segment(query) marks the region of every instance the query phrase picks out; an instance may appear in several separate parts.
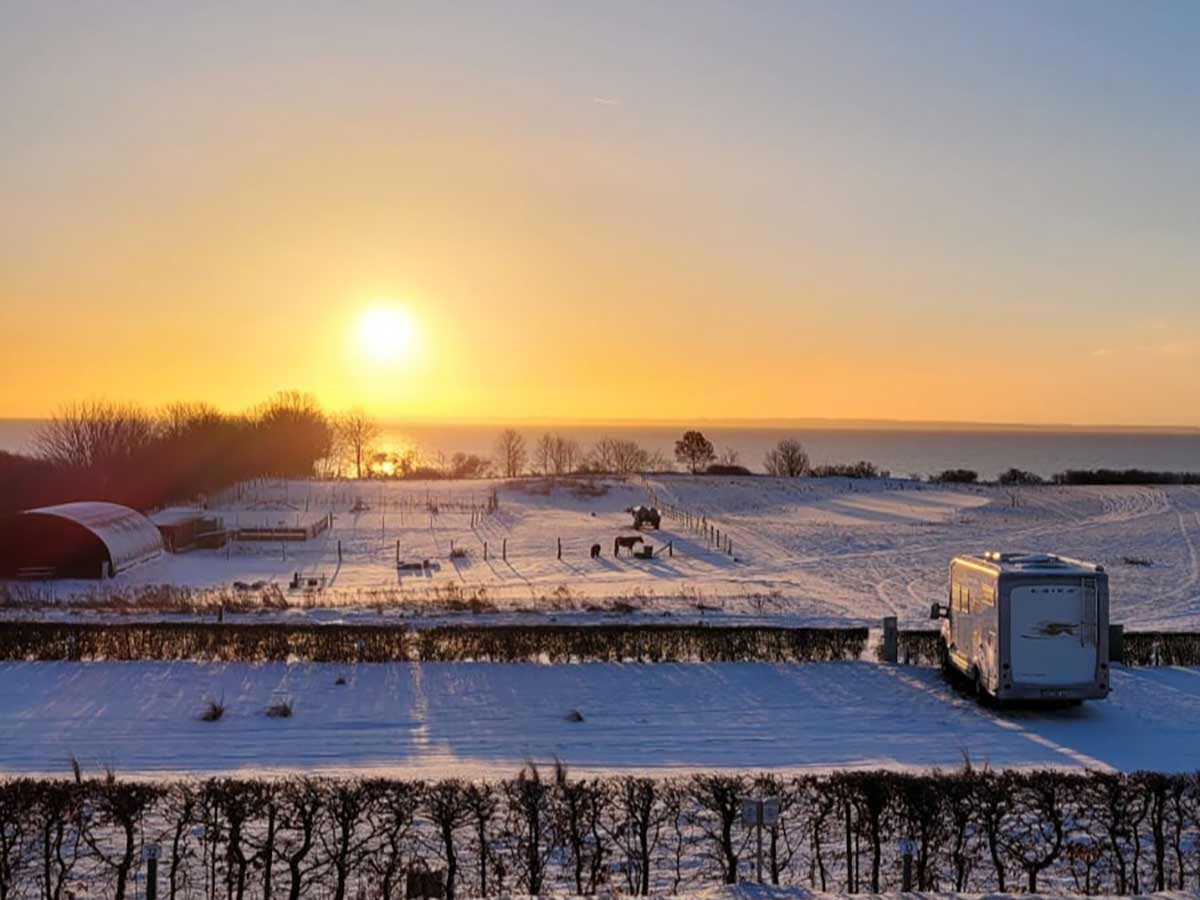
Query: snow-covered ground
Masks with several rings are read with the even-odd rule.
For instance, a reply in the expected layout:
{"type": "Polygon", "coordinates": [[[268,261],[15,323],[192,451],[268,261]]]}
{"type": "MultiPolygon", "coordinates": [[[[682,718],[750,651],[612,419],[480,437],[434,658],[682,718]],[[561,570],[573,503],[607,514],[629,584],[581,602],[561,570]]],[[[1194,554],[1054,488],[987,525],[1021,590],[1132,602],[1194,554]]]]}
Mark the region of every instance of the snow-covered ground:
{"type": "Polygon", "coordinates": [[[1073,708],[990,711],[957,694],[931,669],[886,666],[864,662],[797,665],[745,664],[563,665],[457,663],[367,665],[151,663],[9,663],[0,664],[0,774],[67,771],[68,754],[75,754],[88,771],[109,765],[124,775],[236,771],[370,772],[411,777],[510,775],[528,760],[563,759],[576,771],[820,770],[838,767],[956,768],[966,759],[995,767],[1070,767],[1191,771],[1200,769],[1196,724],[1200,719],[1200,670],[1163,668],[1114,671],[1112,697],[1073,708]],[[228,710],[217,723],[197,719],[209,697],[223,700],[228,710]],[[268,718],[263,710],[281,698],[294,701],[292,719],[268,718]],[[577,709],[583,721],[567,719],[577,709]]]}
{"type": "MultiPolygon", "coordinates": [[[[122,574],[102,588],[122,591],[157,583],[226,589],[235,582],[267,581],[281,587],[293,611],[327,617],[376,608],[431,610],[468,597],[501,614],[633,608],[645,614],[773,618],[793,624],[877,624],[880,616],[896,614],[906,626],[923,625],[930,601],[944,597],[948,561],[955,553],[995,549],[1057,552],[1104,563],[1110,570],[1113,618],[1134,629],[1200,627],[1200,487],[953,487],[892,480],[871,481],[665,476],[604,482],[607,492],[595,497],[562,483],[547,491],[537,482],[378,483],[304,482],[251,484],[214,501],[230,525],[244,519],[291,521],[333,511],[335,527],[305,544],[236,544],[227,549],[168,556],[122,574]],[[614,536],[631,533],[625,507],[651,499],[704,514],[734,544],[732,557],[673,517],[647,539],[658,548],[673,541],[674,557],[645,561],[611,556],[614,536]],[[398,545],[402,560],[430,560],[441,567],[426,574],[399,574],[395,566],[398,545]],[[294,572],[323,581],[324,590],[314,594],[286,590],[294,572]],[[494,488],[500,509],[492,515],[473,515],[469,506],[484,507],[494,488]],[[451,546],[468,550],[466,559],[450,560],[451,546]],[[600,544],[601,558],[590,558],[591,545],[600,544]],[[350,513],[357,500],[372,508],[350,513]],[[440,507],[437,516],[425,510],[430,501],[440,507]],[[1145,560],[1151,565],[1128,564],[1126,558],[1145,560]]],[[[91,581],[17,587],[34,600],[63,600],[98,589],[91,581]]]]}

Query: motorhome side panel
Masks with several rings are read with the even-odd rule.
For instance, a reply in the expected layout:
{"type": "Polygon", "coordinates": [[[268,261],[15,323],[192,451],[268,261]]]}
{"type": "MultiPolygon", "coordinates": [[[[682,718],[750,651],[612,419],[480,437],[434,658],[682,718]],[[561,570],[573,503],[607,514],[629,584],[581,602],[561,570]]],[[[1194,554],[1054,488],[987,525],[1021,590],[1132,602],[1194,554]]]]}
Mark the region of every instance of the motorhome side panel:
{"type": "Polygon", "coordinates": [[[1000,665],[999,654],[999,626],[997,596],[997,573],[962,560],[956,560],[951,567],[950,592],[949,641],[948,645],[950,662],[966,676],[973,679],[978,676],[980,685],[990,693],[994,693],[999,685],[1000,665]]]}

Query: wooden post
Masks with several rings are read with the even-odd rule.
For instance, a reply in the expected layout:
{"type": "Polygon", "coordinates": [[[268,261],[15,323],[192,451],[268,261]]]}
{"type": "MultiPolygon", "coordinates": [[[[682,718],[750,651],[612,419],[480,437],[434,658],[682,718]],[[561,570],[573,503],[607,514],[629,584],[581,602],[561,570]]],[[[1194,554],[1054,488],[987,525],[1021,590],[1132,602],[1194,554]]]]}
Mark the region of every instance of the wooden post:
{"type": "Polygon", "coordinates": [[[1122,663],[1124,662],[1123,646],[1124,642],[1124,628],[1123,624],[1110,624],[1109,629],[1108,641],[1109,645],[1109,662],[1122,663]]]}
{"type": "MultiPolygon", "coordinates": [[[[337,542],[337,552],[339,564],[343,558],[342,543],[340,538],[337,542]]],[[[397,542],[397,556],[399,552],[399,542],[397,542]]]]}
{"type": "Polygon", "coordinates": [[[503,561],[507,561],[507,538],[504,538],[502,542],[502,557],[503,561]]]}
{"type": "Polygon", "coordinates": [[[561,560],[562,556],[562,547],[561,536],[557,540],[557,559],[561,560]]]}
{"type": "Polygon", "coordinates": [[[488,559],[488,545],[487,541],[484,541],[483,546],[483,558],[486,562],[488,559]]]}
{"type": "Polygon", "coordinates": [[[668,551],[668,556],[673,558],[673,541],[669,542],[668,543],[667,547],[668,551]]]}
{"type": "Polygon", "coordinates": [[[883,661],[894,664],[898,662],[898,635],[897,616],[889,616],[883,618],[883,661]]]}
{"type": "MultiPolygon", "coordinates": [[[[396,562],[398,566],[400,559],[400,542],[398,539],[396,542],[395,550],[396,562]]],[[[340,541],[339,544],[340,547],[340,541]]]]}

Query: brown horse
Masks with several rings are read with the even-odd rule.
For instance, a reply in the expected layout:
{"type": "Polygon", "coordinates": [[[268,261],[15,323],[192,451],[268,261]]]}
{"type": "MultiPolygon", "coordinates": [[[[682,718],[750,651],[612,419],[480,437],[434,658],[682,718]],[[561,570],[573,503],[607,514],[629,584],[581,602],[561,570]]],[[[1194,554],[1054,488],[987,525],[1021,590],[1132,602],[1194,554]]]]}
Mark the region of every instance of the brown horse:
{"type": "Polygon", "coordinates": [[[640,543],[644,543],[644,538],[640,536],[619,536],[615,538],[614,547],[614,556],[619,558],[619,552],[621,548],[625,548],[631,551],[640,543]]]}

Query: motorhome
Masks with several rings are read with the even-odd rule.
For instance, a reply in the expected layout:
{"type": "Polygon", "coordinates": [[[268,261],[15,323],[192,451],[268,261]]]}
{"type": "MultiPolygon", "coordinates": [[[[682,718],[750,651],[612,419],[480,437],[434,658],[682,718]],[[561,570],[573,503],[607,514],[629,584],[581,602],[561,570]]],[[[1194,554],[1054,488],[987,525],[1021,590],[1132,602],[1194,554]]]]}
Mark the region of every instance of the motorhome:
{"type": "Polygon", "coordinates": [[[956,557],[950,565],[948,604],[933,604],[930,617],[942,619],[943,661],[949,672],[967,678],[981,698],[999,700],[1066,700],[1103,699],[1110,691],[1108,639],[1109,613],[1108,577],[1102,566],[1055,555],[989,552],[956,557]]]}

